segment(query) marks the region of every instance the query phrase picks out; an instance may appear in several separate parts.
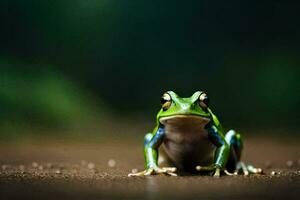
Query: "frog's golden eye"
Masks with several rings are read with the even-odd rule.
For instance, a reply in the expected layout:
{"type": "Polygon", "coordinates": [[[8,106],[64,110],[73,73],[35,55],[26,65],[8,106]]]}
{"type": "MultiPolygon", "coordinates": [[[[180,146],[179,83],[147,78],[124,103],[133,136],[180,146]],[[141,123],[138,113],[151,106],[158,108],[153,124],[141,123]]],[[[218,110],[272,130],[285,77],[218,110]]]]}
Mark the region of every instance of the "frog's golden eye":
{"type": "Polygon", "coordinates": [[[203,108],[207,108],[209,103],[209,99],[206,93],[202,92],[199,97],[199,105],[203,108]]]}
{"type": "Polygon", "coordinates": [[[172,103],[172,99],[170,95],[171,94],[166,93],[165,92],[161,98],[161,105],[163,110],[167,110],[171,105],[172,103]]]}

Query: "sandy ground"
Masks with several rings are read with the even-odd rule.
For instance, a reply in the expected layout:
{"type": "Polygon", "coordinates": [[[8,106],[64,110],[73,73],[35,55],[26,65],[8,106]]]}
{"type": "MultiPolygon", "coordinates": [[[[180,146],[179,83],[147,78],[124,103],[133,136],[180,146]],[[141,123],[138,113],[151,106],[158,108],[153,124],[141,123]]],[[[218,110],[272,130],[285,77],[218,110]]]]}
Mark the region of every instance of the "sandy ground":
{"type": "Polygon", "coordinates": [[[243,158],[247,163],[251,163],[264,169],[265,175],[239,176],[224,176],[220,178],[215,178],[208,176],[181,176],[177,177],[159,176],[140,178],[127,177],[128,173],[133,169],[143,170],[142,144],[141,140],[109,140],[105,139],[90,142],[84,141],[71,142],[64,140],[31,141],[6,144],[2,143],[0,149],[0,199],[172,199],[274,199],[300,199],[300,148],[298,140],[288,140],[279,138],[270,140],[268,136],[247,138],[243,158]]]}

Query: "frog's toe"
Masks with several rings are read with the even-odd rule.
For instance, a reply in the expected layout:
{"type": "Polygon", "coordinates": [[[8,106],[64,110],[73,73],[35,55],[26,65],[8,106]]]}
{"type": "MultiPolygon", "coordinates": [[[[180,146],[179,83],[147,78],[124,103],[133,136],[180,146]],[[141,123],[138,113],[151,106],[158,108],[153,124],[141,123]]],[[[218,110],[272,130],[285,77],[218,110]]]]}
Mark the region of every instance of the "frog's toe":
{"type": "Polygon", "coordinates": [[[219,168],[217,168],[214,173],[213,176],[213,177],[218,178],[220,177],[221,171],[219,168]]]}
{"type": "Polygon", "coordinates": [[[130,173],[129,172],[128,177],[136,177],[147,176],[156,174],[154,169],[153,168],[149,168],[149,169],[139,172],[135,173],[130,173]]]}
{"type": "Polygon", "coordinates": [[[128,174],[129,177],[139,176],[143,176],[158,175],[163,174],[173,176],[177,176],[177,174],[175,173],[177,169],[174,167],[165,167],[161,168],[150,168],[141,172],[133,173],[128,174]]]}
{"type": "Polygon", "coordinates": [[[249,172],[249,173],[254,174],[263,174],[263,170],[260,168],[255,168],[254,166],[250,165],[249,166],[248,164],[247,169],[249,172]]]}
{"type": "Polygon", "coordinates": [[[177,174],[175,173],[177,169],[178,168],[172,167],[162,167],[164,168],[160,168],[155,172],[158,174],[164,174],[172,176],[177,176],[177,174]]]}
{"type": "Polygon", "coordinates": [[[235,172],[233,173],[236,175],[241,174],[245,176],[248,176],[249,174],[249,172],[246,165],[242,162],[238,162],[236,168],[235,172]]]}
{"type": "Polygon", "coordinates": [[[196,170],[200,172],[210,172],[213,176],[214,177],[219,177],[221,176],[221,172],[223,172],[223,171],[220,166],[213,164],[212,165],[206,166],[196,166],[196,170]]]}
{"type": "Polygon", "coordinates": [[[177,168],[175,167],[164,167],[161,169],[164,169],[168,172],[176,172],[177,170],[177,168]]]}
{"type": "Polygon", "coordinates": [[[134,173],[129,173],[128,176],[129,177],[141,176],[145,176],[146,172],[146,170],[143,170],[145,171],[134,173]]]}
{"type": "Polygon", "coordinates": [[[240,174],[242,174],[246,176],[250,174],[262,174],[263,172],[264,171],[260,168],[256,168],[251,165],[246,165],[242,162],[239,162],[237,165],[236,169],[234,173],[235,175],[240,174]]]}
{"type": "Polygon", "coordinates": [[[197,167],[196,165],[196,170],[201,172],[202,171],[203,172],[208,171],[212,171],[216,168],[215,167],[214,165],[205,166],[202,166],[198,165],[197,167]]]}
{"type": "Polygon", "coordinates": [[[225,169],[224,172],[226,175],[230,176],[237,175],[237,173],[232,173],[225,169]]]}

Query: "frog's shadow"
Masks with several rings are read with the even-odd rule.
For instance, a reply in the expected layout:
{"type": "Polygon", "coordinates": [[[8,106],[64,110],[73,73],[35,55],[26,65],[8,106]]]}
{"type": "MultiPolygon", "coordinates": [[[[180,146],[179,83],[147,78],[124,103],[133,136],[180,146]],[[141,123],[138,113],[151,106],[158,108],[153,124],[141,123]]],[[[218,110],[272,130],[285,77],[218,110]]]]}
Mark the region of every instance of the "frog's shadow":
{"type": "Polygon", "coordinates": [[[212,176],[213,173],[211,172],[197,172],[199,171],[192,172],[182,171],[178,171],[177,174],[179,177],[207,177],[212,176]]]}

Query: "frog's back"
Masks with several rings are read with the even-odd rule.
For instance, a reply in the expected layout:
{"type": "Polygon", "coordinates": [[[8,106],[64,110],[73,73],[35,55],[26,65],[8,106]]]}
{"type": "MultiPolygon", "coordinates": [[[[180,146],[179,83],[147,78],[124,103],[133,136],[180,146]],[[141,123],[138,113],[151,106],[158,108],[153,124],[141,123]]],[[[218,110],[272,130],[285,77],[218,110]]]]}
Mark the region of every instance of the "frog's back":
{"type": "Polygon", "coordinates": [[[188,115],[178,115],[165,118],[162,122],[165,127],[165,134],[166,134],[164,142],[162,146],[160,156],[162,156],[160,160],[168,160],[171,165],[175,165],[178,169],[183,171],[194,172],[196,165],[207,165],[212,163],[215,147],[208,138],[208,132],[204,127],[209,121],[209,119],[198,116],[188,115]]]}

